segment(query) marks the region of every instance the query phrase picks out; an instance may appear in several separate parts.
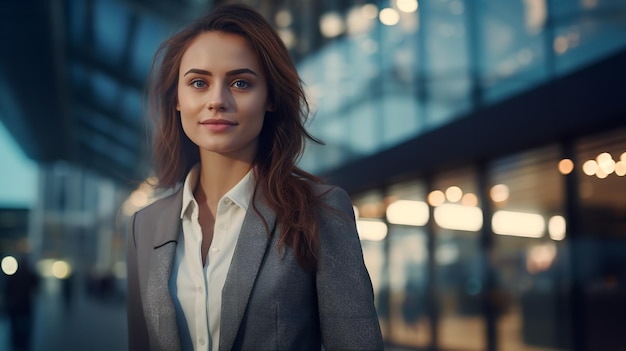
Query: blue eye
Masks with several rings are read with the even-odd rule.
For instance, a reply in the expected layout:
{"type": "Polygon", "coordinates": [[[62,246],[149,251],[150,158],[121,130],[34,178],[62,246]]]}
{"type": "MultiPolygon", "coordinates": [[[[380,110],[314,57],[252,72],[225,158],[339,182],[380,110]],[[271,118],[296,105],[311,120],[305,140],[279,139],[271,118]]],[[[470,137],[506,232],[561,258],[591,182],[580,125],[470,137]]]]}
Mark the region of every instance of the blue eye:
{"type": "Polygon", "coordinates": [[[204,88],[206,87],[206,83],[204,81],[197,79],[195,80],[193,80],[190,85],[194,87],[199,89],[204,88]]]}
{"type": "Polygon", "coordinates": [[[239,89],[245,89],[249,87],[249,83],[247,81],[243,80],[237,80],[233,82],[232,86],[239,89]]]}

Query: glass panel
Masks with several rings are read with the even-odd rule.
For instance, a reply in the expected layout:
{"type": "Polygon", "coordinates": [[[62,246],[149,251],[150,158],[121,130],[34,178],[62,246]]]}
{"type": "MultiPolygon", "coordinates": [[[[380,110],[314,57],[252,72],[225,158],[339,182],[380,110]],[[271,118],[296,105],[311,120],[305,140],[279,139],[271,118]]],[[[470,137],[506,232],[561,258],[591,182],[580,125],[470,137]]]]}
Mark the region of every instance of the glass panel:
{"type": "Polygon", "coordinates": [[[489,168],[489,194],[493,209],[492,226],[494,233],[492,259],[496,285],[498,318],[497,322],[498,348],[502,350],[556,350],[570,346],[569,290],[568,257],[564,241],[565,233],[563,175],[559,173],[559,151],[557,147],[549,147],[495,161],[489,168]]]}
{"type": "Polygon", "coordinates": [[[533,1],[511,1],[481,0],[475,5],[477,17],[475,23],[478,23],[479,41],[480,70],[484,87],[485,101],[492,103],[520,92],[540,83],[546,79],[548,73],[546,65],[545,49],[546,45],[544,28],[547,18],[547,11],[546,2],[541,0],[533,1]]]}
{"type": "Polygon", "coordinates": [[[581,259],[577,261],[580,269],[576,277],[582,280],[584,303],[586,337],[589,349],[608,350],[622,349],[626,342],[626,318],[626,290],[624,286],[626,278],[626,193],[626,128],[613,132],[584,139],[578,145],[578,164],[575,171],[580,173],[579,193],[581,203],[580,228],[582,237],[579,244],[581,259]]]}
{"type": "Polygon", "coordinates": [[[556,57],[556,67],[557,73],[561,74],[569,72],[598,60],[613,53],[626,48],[626,21],[623,15],[626,10],[626,3],[622,1],[610,0],[583,0],[577,5],[582,8],[572,15],[555,18],[556,27],[554,36],[553,47],[556,57]]]}
{"type": "Polygon", "coordinates": [[[420,17],[425,49],[425,61],[426,71],[425,84],[427,93],[426,124],[428,129],[433,129],[451,121],[471,109],[470,92],[469,46],[467,26],[467,14],[465,1],[458,0],[450,1],[426,1],[420,2],[420,17]]]}
{"type": "Polygon", "coordinates": [[[379,26],[380,44],[380,62],[382,69],[382,76],[383,116],[383,127],[379,134],[385,147],[391,147],[419,133],[423,127],[422,118],[418,113],[417,94],[417,50],[418,12],[408,13],[398,11],[400,18],[398,24],[391,26],[383,25],[379,26]]]}
{"type": "Polygon", "coordinates": [[[439,315],[439,348],[443,350],[486,350],[484,320],[481,313],[481,302],[483,291],[483,253],[480,246],[480,231],[482,227],[482,212],[478,204],[475,174],[470,168],[441,175],[435,179],[432,190],[428,196],[429,205],[434,206],[435,238],[435,281],[438,300],[439,315]]]}
{"type": "Polygon", "coordinates": [[[431,343],[431,323],[428,313],[427,281],[428,277],[427,266],[428,262],[427,234],[425,226],[429,217],[429,211],[426,201],[425,187],[420,183],[412,182],[394,186],[390,188],[389,195],[386,199],[387,207],[386,214],[389,225],[389,244],[390,248],[389,267],[390,317],[389,321],[390,341],[394,344],[418,347],[428,347],[431,343]]]}

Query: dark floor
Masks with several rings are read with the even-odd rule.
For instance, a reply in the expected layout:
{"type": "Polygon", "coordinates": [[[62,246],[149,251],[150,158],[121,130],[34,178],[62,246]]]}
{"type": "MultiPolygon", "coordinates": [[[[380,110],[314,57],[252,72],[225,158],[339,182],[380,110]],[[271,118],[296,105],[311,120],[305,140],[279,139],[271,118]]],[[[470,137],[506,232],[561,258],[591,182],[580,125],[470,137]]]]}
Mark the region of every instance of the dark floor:
{"type": "MultiPolygon", "coordinates": [[[[85,289],[77,288],[67,308],[62,297],[59,281],[50,279],[43,281],[36,302],[32,340],[32,351],[80,351],[84,350],[93,351],[127,350],[127,327],[125,311],[125,303],[122,298],[113,296],[99,296],[87,295],[85,289]]],[[[9,324],[6,314],[0,314],[0,350],[11,350],[9,324]]]]}

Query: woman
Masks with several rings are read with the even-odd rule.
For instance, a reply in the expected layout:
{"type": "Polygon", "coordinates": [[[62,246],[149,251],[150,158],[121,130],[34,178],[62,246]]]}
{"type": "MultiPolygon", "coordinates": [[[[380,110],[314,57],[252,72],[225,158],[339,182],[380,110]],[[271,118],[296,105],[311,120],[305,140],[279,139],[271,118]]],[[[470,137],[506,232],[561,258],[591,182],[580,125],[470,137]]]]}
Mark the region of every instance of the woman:
{"type": "Polygon", "coordinates": [[[371,282],[364,264],[350,200],[343,190],[321,184],[320,180],[295,166],[308,136],[303,126],[308,110],[299,77],[286,49],[271,25],[252,9],[241,5],[227,5],[217,9],[164,42],[155,56],[149,93],[153,116],[157,116],[154,140],[155,167],[160,187],[171,188],[182,185],[174,194],[158,201],[136,213],[130,220],[128,240],[128,309],[130,350],[320,350],[322,345],[328,350],[383,349],[383,344],[374,304],[371,282]]]}

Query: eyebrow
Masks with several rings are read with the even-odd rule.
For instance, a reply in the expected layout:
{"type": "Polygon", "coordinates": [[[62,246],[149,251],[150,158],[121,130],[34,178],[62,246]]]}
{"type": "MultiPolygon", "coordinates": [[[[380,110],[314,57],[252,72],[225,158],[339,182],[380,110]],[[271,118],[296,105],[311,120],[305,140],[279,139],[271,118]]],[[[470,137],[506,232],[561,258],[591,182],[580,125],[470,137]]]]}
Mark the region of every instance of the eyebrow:
{"type": "MultiPolygon", "coordinates": [[[[226,75],[229,76],[241,74],[245,74],[245,73],[254,75],[255,76],[259,76],[253,70],[246,68],[240,68],[242,69],[237,69],[226,72],[226,75]]],[[[184,73],[184,77],[185,76],[192,73],[204,75],[212,76],[212,73],[210,71],[199,69],[193,68],[184,73]]]]}

